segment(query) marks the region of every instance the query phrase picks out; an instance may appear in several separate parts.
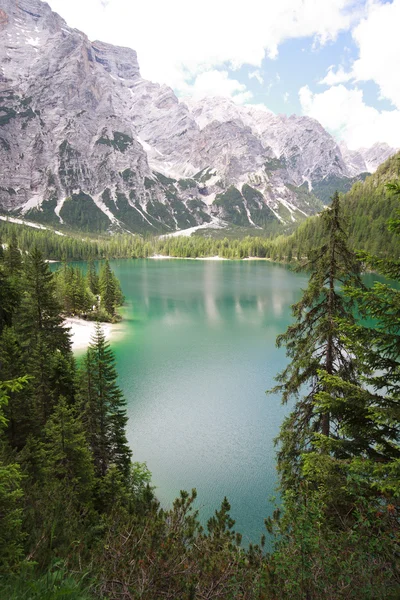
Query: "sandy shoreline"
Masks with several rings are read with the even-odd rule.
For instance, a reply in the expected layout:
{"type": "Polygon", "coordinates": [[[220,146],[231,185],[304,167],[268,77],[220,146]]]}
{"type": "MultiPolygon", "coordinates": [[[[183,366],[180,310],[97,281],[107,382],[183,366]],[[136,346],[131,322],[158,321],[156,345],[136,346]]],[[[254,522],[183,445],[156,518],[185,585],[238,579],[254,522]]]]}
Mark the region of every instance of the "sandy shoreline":
{"type": "MultiPolygon", "coordinates": [[[[85,350],[89,344],[95,331],[96,322],[84,320],[77,317],[70,317],[65,319],[64,324],[70,328],[70,332],[73,352],[85,350]]],[[[123,336],[123,329],[121,323],[111,324],[113,323],[100,323],[101,326],[107,341],[112,341],[123,336]]]]}
{"type": "Polygon", "coordinates": [[[157,254],[149,257],[148,258],[152,259],[161,260],[165,259],[184,260],[216,260],[221,261],[230,260],[225,258],[217,256],[207,257],[177,257],[165,255],[161,255],[157,254]]]}

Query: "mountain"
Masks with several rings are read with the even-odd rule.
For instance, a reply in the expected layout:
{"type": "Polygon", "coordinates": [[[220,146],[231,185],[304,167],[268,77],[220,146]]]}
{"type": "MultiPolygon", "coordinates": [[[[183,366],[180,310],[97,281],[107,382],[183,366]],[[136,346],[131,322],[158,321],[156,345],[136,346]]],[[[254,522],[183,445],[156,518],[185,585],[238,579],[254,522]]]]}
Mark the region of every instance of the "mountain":
{"type": "Polygon", "coordinates": [[[0,0],[0,158],[2,166],[0,205],[2,212],[48,224],[94,231],[120,230],[159,233],[199,226],[220,226],[233,225],[251,228],[277,227],[299,221],[319,210],[330,194],[333,185],[348,188],[366,169],[370,170],[392,149],[379,145],[361,153],[359,158],[341,148],[316,120],[306,117],[276,115],[256,107],[238,106],[225,98],[208,98],[199,102],[179,101],[170,87],[149,82],[141,77],[136,51],[90,40],[84,33],[72,28],[46,4],[38,0],[0,0]]]}
{"type": "Polygon", "coordinates": [[[377,143],[369,148],[361,148],[355,151],[349,150],[345,144],[341,142],[340,147],[343,158],[345,160],[349,174],[353,175],[357,175],[364,172],[374,173],[378,167],[382,163],[395,153],[395,150],[385,143],[377,143]]]}

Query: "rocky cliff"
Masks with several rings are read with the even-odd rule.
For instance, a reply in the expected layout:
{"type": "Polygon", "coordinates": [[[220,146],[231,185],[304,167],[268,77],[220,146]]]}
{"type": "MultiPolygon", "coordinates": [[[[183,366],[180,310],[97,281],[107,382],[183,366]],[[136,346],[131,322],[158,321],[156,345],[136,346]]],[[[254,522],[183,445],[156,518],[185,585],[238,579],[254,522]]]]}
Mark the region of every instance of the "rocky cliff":
{"type": "Polygon", "coordinates": [[[252,107],[240,107],[225,99],[209,98],[197,103],[180,101],[170,88],[142,79],[135,50],[89,41],[85,34],[70,27],[44,3],[37,0],[0,0],[0,209],[5,213],[24,216],[39,222],[94,231],[121,230],[160,233],[210,223],[222,226],[232,224],[250,227],[265,227],[273,223],[288,223],[302,219],[320,208],[326,182],[345,181],[377,166],[392,150],[378,146],[357,154],[340,147],[318,122],[307,117],[285,117],[252,107]]]}

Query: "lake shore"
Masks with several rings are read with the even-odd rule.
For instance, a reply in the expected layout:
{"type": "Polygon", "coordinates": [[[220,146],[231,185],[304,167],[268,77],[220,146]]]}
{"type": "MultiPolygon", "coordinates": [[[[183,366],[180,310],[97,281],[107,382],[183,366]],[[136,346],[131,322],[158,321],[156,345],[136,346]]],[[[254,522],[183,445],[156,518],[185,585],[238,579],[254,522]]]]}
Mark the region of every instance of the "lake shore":
{"type": "MultiPolygon", "coordinates": [[[[95,332],[96,321],[89,321],[76,317],[67,317],[63,324],[70,328],[70,333],[72,345],[72,352],[83,351],[88,347],[95,332]]],[[[110,342],[123,336],[123,329],[121,323],[100,323],[106,340],[110,342]]]]}
{"type": "Polygon", "coordinates": [[[217,256],[219,255],[207,257],[178,257],[166,255],[161,255],[157,254],[155,255],[147,257],[151,259],[162,260],[167,259],[188,260],[213,260],[220,261],[231,260],[229,259],[225,258],[217,256]]]}

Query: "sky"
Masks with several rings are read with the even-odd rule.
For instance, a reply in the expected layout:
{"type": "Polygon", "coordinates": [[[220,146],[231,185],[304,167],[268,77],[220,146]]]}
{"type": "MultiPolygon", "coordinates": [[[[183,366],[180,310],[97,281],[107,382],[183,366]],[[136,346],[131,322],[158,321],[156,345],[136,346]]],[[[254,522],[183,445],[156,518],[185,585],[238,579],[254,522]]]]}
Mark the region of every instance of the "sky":
{"type": "Polygon", "coordinates": [[[141,73],[144,78],[171,86],[179,97],[225,96],[240,104],[256,104],[264,106],[276,113],[307,115],[315,118],[340,141],[344,141],[351,149],[370,146],[377,142],[385,142],[396,148],[400,147],[400,0],[142,0],[47,0],[52,9],[60,14],[70,25],[86,33],[89,38],[132,48],[137,51],[141,73]]]}

